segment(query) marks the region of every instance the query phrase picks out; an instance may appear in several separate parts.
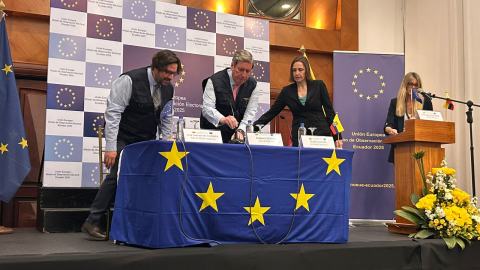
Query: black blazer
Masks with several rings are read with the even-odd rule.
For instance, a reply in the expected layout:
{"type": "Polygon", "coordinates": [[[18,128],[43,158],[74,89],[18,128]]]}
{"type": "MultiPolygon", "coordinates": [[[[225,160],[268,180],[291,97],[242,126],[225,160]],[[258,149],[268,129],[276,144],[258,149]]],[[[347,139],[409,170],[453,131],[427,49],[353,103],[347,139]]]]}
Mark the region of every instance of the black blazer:
{"type": "MultiPolygon", "coordinates": [[[[314,127],[318,128],[314,132],[315,135],[330,136],[330,126],[332,123],[335,115],[326,86],[322,80],[315,80],[307,83],[307,98],[304,106],[299,100],[298,95],[297,84],[294,83],[284,87],[272,107],[257,120],[254,125],[260,124],[264,125],[268,123],[286,107],[284,106],[288,106],[293,115],[292,128],[291,134],[293,146],[298,146],[298,130],[300,123],[304,123],[307,130],[307,134],[311,134],[309,127],[314,127]],[[322,109],[325,109],[326,117],[322,109]]],[[[337,135],[333,137],[336,139],[337,135]]]]}
{"type": "MultiPolygon", "coordinates": [[[[396,110],[397,98],[393,98],[395,99],[392,99],[389,107],[387,117],[385,122],[384,129],[385,134],[389,136],[389,134],[385,132],[385,127],[390,127],[397,130],[398,134],[399,133],[403,132],[404,128],[404,120],[405,122],[404,115],[400,117],[396,115],[396,110]]],[[[433,106],[431,101],[427,98],[425,98],[423,102],[423,110],[433,110],[433,106]]],[[[389,155],[388,162],[393,163],[394,163],[394,149],[397,145],[393,144],[392,143],[389,155]]]]}

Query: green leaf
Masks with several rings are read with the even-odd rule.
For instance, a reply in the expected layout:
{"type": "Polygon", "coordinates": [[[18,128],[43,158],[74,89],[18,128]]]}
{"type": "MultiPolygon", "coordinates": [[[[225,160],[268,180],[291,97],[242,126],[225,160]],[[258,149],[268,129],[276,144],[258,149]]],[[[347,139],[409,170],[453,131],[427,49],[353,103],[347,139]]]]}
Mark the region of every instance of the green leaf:
{"type": "Polygon", "coordinates": [[[423,229],[425,230],[422,230],[415,235],[415,238],[418,239],[424,239],[434,235],[435,233],[429,230],[423,229]]]}
{"type": "Polygon", "coordinates": [[[456,243],[460,246],[462,250],[465,248],[465,242],[459,237],[456,238],[456,243]]]}
{"type": "Polygon", "coordinates": [[[420,218],[416,215],[406,211],[402,210],[395,210],[394,213],[418,225],[422,223],[423,223],[423,219],[420,218]]]}
{"type": "Polygon", "coordinates": [[[414,153],[413,156],[415,159],[419,159],[423,158],[426,153],[425,151],[421,151],[421,152],[414,153]]]}
{"type": "Polygon", "coordinates": [[[443,238],[443,240],[446,242],[448,249],[453,249],[455,246],[457,242],[456,239],[456,237],[451,237],[447,238],[443,238]]]}
{"type": "Polygon", "coordinates": [[[413,238],[416,234],[417,233],[413,233],[408,235],[409,238],[413,238]]]}
{"type": "Polygon", "coordinates": [[[424,220],[425,220],[425,218],[423,214],[417,209],[411,208],[413,207],[403,206],[402,209],[403,209],[414,214],[415,214],[420,218],[424,220]]]}
{"type": "Polygon", "coordinates": [[[410,198],[413,205],[416,205],[420,199],[420,198],[417,194],[413,193],[410,195],[410,198]]]}

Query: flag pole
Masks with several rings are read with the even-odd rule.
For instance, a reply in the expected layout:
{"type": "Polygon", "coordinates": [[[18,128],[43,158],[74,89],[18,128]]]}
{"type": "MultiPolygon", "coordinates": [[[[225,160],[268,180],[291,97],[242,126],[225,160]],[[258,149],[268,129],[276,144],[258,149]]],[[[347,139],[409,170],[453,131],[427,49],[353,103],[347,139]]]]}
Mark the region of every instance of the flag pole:
{"type": "MultiPolygon", "coordinates": [[[[448,122],[448,108],[447,110],[448,106],[444,106],[445,112],[445,122],[448,122]]],[[[447,92],[445,92],[446,97],[447,96],[447,92]]]]}
{"type": "Polygon", "coordinates": [[[413,87],[411,89],[411,118],[414,118],[414,114],[413,114],[415,102],[413,95],[413,91],[415,91],[413,87]]]}

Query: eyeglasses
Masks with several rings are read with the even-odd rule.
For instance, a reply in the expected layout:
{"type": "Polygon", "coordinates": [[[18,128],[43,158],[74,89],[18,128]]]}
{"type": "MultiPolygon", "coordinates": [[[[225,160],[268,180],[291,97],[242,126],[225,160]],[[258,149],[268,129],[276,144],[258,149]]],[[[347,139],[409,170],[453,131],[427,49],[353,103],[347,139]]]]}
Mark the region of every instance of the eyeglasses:
{"type": "Polygon", "coordinates": [[[179,74],[177,72],[173,72],[167,69],[166,69],[161,71],[165,72],[168,76],[172,75],[175,76],[179,74]]]}
{"type": "Polygon", "coordinates": [[[418,82],[417,84],[409,83],[406,85],[410,88],[414,87],[417,88],[418,88],[418,82]]]}

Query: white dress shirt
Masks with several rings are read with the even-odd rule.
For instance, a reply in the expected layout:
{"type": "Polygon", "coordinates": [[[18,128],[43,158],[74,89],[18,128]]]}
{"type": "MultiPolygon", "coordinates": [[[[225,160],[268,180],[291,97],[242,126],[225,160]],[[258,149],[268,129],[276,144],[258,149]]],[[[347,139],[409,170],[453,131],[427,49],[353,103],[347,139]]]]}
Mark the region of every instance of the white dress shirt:
{"type": "MultiPolygon", "coordinates": [[[[226,117],[216,109],[216,98],[212,81],[208,79],[203,95],[203,104],[202,113],[205,118],[217,128],[220,124],[220,118],[226,117]]],[[[260,92],[258,89],[258,83],[253,91],[249,101],[243,118],[239,124],[238,129],[245,131],[249,120],[255,121],[256,114],[258,107],[258,103],[260,92]]],[[[232,92],[232,94],[235,84],[232,77],[232,73],[231,69],[227,69],[227,71],[230,81],[232,92]]]]}
{"type": "MultiPolygon", "coordinates": [[[[129,104],[132,93],[132,79],[127,75],[122,75],[113,82],[111,91],[107,99],[107,107],[105,113],[105,134],[106,142],[105,151],[116,151],[117,147],[117,138],[121,116],[125,109],[129,104]]],[[[159,126],[163,138],[170,138],[171,120],[173,116],[173,109],[171,112],[160,121],[159,126]]],[[[152,95],[157,84],[152,75],[151,68],[148,66],[147,71],[148,78],[150,85],[150,91],[152,95]]],[[[159,99],[161,103],[161,95],[159,90],[159,99]]]]}

